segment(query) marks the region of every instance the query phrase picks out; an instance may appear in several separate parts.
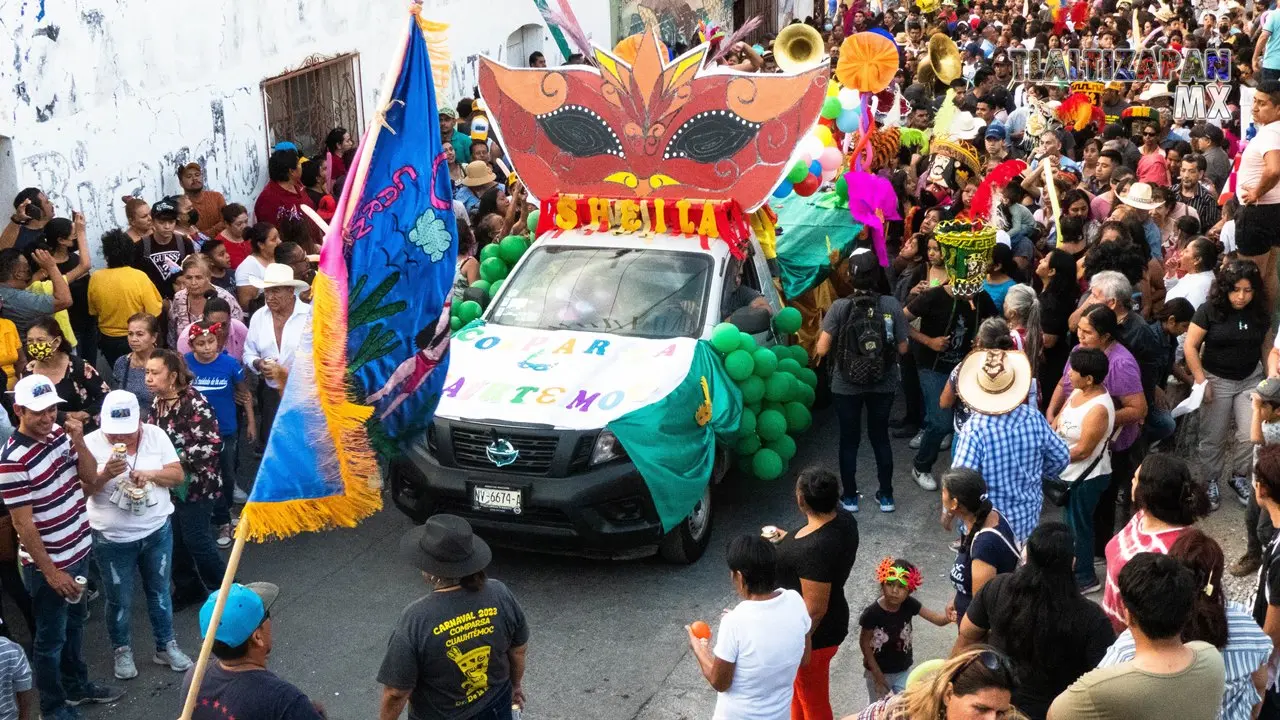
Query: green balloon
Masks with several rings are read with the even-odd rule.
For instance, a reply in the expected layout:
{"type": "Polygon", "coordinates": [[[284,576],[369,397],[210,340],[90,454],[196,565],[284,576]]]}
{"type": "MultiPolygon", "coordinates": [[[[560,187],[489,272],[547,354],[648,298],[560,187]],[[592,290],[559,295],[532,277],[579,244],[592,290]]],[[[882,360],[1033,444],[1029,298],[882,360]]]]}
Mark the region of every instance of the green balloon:
{"type": "Polygon", "coordinates": [[[810,358],[809,355],[804,346],[798,345],[789,346],[791,355],[802,367],[808,367],[810,358]]]}
{"type": "Polygon", "coordinates": [[[741,455],[750,456],[757,452],[761,447],[761,440],[756,434],[742,436],[737,442],[735,449],[741,455]]]}
{"type": "Polygon", "coordinates": [[[757,348],[757,344],[755,340],[751,335],[744,332],[739,332],[739,347],[748,352],[753,352],[757,348]]]}
{"type": "Polygon", "coordinates": [[[795,398],[806,407],[812,407],[816,398],[815,392],[813,388],[805,384],[801,383],[796,389],[795,398]]]}
{"type": "Polygon", "coordinates": [[[757,421],[757,432],[762,440],[771,441],[786,434],[787,422],[784,413],[773,410],[764,410],[759,415],[757,421]]]}
{"type": "MultiPolygon", "coordinates": [[[[772,410],[776,412],[784,414],[785,407],[784,403],[766,400],[761,403],[762,410],[772,410]]],[[[758,417],[759,413],[757,413],[758,417]]]]}
{"type": "Polygon", "coordinates": [[[460,318],[455,316],[450,318],[450,327],[452,332],[458,331],[463,325],[463,324],[460,318]]]}
{"type": "Polygon", "coordinates": [[[505,279],[509,271],[507,264],[499,257],[492,257],[481,262],[480,273],[482,278],[491,282],[499,280],[505,279]]]}
{"type": "Polygon", "coordinates": [[[482,289],[488,296],[491,285],[489,281],[482,279],[478,279],[468,287],[482,289]]]}
{"type": "Polygon", "coordinates": [[[779,311],[774,320],[775,328],[780,332],[788,335],[796,333],[802,325],[803,319],[799,310],[793,307],[787,307],[779,311]]]}
{"type": "Polygon", "coordinates": [[[804,181],[809,175],[809,166],[803,163],[796,162],[789,171],[786,178],[794,184],[804,181]]]}
{"type": "Polygon", "coordinates": [[[764,348],[757,348],[753,354],[753,358],[755,361],[755,375],[762,379],[766,379],[773,374],[778,367],[779,363],[777,356],[771,350],[764,348]]]}
{"type": "Polygon", "coordinates": [[[469,300],[462,303],[460,308],[459,317],[462,323],[468,323],[480,316],[483,310],[480,304],[474,301],[469,300]]]}
{"type": "Polygon", "coordinates": [[[743,396],[744,405],[748,407],[758,404],[763,399],[765,391],[765,383],[763,379],[755,375],[752,375],[739,382],[738,386],[743,396]]]}
{"type": "Polygon", "coordinates": [[[792,375],[782,372],[776,372],[765,381],[765,399],[774,402],[785,402],[789,400],[795,384],[797,382],[792,375]]]}
{"type": "Polygon", "coordinates": [[[756,434],[757,426],[757,418],[756,414],[748,409],[744,408],[741,415],[739,430],[739,436],[756,434]]]}
{"type": "Polygon", "coordinates": [[[766,481],[772,481],[781,476],[785,469],[783,461],[777,452],[766,448],[759,450],[752,456],[751,463],[754,474],[760,479],[766,481]]]}
{"type": "Polygon", "coordinates": [[[498,280],[492,281],[489,285],[488,294],[491,299],[498,293],[504,282],[503,278],[498,280]]]}
{"type": "Polygon", "coordinates": [[[713,329],[710,341],[713,347],[719,352],[723,354],[727,354],[739,348],[739,332],[735,326],[726,322],[716,325],[713,329]]]}
{"type": "Polygon", "coordinates": [[[837,180],[835,184],[835,190],[838,197],[842,200],[848,202],[849,194],[848,184],[845,176],[841,175],[837,180]]]}
{"type": "Polygon", "coordinates": [[[540,218],[540,210],[536,209],[529,214],[527,221],[527,227],[530,233],[536,233],[540,218]]]}
{"type": "Polygon", "coordinates": [[[528,249],[528,242],[524,237],[517,235],[509,235],[501,240],[499,244],[499,257],[509,266],[514,266],[523,254],[528,249]]]}
{"type": "Polygon", "coordinates": [[[778,344],[771,346],[771,350],[778,360],[782,360],[791,357],[791,351],[789,346],[778,344]]]}
{"type": "Polygon", "coordinates": [[[500,256],[500,246],[496,243],[490,243],[481,248],[478,257],[481,263],[491,258],[495,258],[500,256]]]}
{"type": "Polygon", "coordinates": [[[797,450],[797,446],[795,440],[789,435],[784,435],[766,444],[767,448],[777,453],[784,462],[788,462],[795,457],[797,450]]]}
{"type": "Polygon", "coordinates": [[[757,403],[744,404],[744,409],[750,410],[758,417],[762,409],[761,403],[757,402],[757,403]]]}
{"type": "Polygon", "coordinates": [[[725,367],[728,374],[734,381],[741,381],[751,376],[754,369],[754,362],[750,354],[742,350],[734,350],[727,355],[725,359],[725,367]]]}
{"type": "Polygon", "coordinates": [[[820,114],[822,118],[833,120],[839,117],[843,109],[839,99],[833,96],[824,99],[820,114]]]}
{"type": "Polygon", "coordinates": [[[460,303],[454,302],[451,305],[451,317],[458,317],[460,314],[460,303]]]}
{"type": "Polygon", "coordinates": [[[790,373],[796,376],[801,368],[801,365],[793,358],[789,358],[778,362],[777,371],[790,373]]]}
{"type": "Polygon", "coordinates": [[[816,372],[810,368],[806,367],[802,367],[794,374],[802,385],[812,390],[817,388],[818,377],[816,372]]]}
{"type": "Polygon", "coordinates": [[[788,402],[785,406],[785,414],[787,427],[789,432],[800,433],[808,429],[812,423],[812,418],[808,409],[800,402],[788,402]]]}

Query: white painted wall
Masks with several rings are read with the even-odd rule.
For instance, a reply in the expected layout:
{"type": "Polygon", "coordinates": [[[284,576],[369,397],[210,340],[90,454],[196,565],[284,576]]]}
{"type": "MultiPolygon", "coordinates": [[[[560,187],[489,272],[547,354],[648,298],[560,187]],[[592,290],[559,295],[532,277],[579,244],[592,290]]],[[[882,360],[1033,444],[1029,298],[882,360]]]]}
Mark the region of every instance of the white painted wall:
{"type": "MultiPolygon", "coordinates": [[[[151,201],[178,191],[176,167],[192,160],[204,164],[206,185],[250,207],[266,180],[267,143],[260,81],[297,68],[310,56],[360,52],[365,120],[372,117],[391,53],[408,19],[404,0],[0,0],[0,36],[8,39],[14,55],[0,58],[0,187],[0,217],[7,217],[14,188],[36,185],[46,191],[61,216],[78,209],[86,216],[92,246],[104,230],[125,224],[121,196],[134,194],[151,201]]],[[[426,0],[424,16],[450,24],[449,43],[453,55],[452,82],[443,100],[456,101],[475,86],[479,55],[488,55],[520,66],[526,58],[506,58],[508,35],[526,25],[543,22],[532,0],[426,0]]],[[[609,0],[570,0],[576,16],[590,38],[611,47],[613,21],[609,0]]],[[[555,48],[548,34],[544,53],[555,48]]]]}

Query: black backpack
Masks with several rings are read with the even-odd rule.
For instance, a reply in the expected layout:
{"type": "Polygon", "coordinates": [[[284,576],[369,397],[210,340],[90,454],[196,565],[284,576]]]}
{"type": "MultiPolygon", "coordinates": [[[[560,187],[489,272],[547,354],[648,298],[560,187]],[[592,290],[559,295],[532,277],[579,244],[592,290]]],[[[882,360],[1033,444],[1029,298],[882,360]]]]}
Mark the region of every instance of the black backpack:
{"type": "Polygon", "coordinates": [[[879,295],[874,295],[854,297],[849,314],[839,331],[836,350],[835,367],[841,377],[852,384],[863,385],[878,383],[886,378],[890,367],[889,344],[885,323],[879,308],[879,295]]]}

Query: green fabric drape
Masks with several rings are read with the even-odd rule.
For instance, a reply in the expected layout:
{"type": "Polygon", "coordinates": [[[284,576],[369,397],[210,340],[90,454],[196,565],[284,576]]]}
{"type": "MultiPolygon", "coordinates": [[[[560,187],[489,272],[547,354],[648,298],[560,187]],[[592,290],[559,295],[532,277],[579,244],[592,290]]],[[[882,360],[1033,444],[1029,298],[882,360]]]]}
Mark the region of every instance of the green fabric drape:
{"type": "Polygon", "coordinates": [[[806,197],[792,196],[775,208],[781,233],[777,237],[777,262],[784,295],[788,299],[796,298],[822,283],[837,265],[851,253],[863,226],[851,219],[847,203],[841,201],[834,192],[806,197]]]}

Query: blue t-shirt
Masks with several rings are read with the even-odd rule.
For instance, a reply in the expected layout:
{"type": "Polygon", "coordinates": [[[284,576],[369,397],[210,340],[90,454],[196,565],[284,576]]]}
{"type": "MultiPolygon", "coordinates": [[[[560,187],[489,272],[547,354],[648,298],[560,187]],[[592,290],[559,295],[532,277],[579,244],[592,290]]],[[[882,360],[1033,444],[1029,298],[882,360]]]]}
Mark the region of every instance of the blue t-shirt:
{"type": "Polygon", "coordinates": [[[1268,13],[1262,29],[1269,31],[1270,35],[1263,54],[1262,63],[1262,68],[1273,70],[1280,69],[1280,12],[1272,11],[1268,13]]]}
{"type": "Polygon", "coordinates": [[[219,432],[224,435],[233,434],[238,430],[234,393],[236,384],[245,379],[243,366],[224,351],[220,353],[212,362],[206,364],[198,361],[192,351],[185,355],[186,362],[194,377],[193,385],[200,392],[213,408],[219,427],[219,432]]]}

